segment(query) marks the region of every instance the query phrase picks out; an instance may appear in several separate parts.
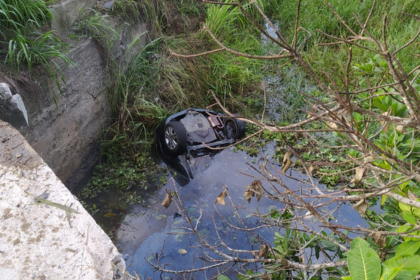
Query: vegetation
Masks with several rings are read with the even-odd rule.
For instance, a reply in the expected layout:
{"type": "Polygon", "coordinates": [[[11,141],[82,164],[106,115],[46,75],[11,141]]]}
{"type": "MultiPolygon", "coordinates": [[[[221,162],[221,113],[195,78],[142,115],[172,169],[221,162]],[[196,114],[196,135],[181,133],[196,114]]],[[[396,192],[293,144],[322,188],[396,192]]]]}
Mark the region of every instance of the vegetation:
{"type": "MultiPolygon", "coordinates": [[[[223,110],[242,113],[246,117],[253,137],[239,146],[257,155],[261,139],[276,142],[276,159],[282,162],[282,171],[267,160],[259,161],[260,180],[246,187],[244,195],[247,200],[260,197],[272,200],[275,206],[267,213],[248,209],[248,214],[259,219],[260,224],[274,232],[274,241],[262,239],[259,229],[251,230],[242,224],[231,224],[219,217],[229,227],[249,233],[256,249],[237,250],[218,235],[214,244],[200,234],[200,218],[183,208],[182,199],[175,186],[166,196],[176,203],[202,248],[219,256],[215,258],[204,257],[203,267],[182,271],[171,270],[157,257],[148,261],[156,270],[183,275],[217,267],[224,269],[226,264],[237,265],[237,279],[335,279],[414,279],[420,270],[420,234],[417,225],[420,216],[418,154],[419,70],[416,55],[420,23],[417,15],[420,8],[416,1],[356,1],[342,6],[338,0],[325,5],[324,1],[226,1],[218,4],[211,2],[204,6],[193,1],[156,1],[139,1],[140,13],[152,16],[165,33],[140,52],[124,73],[115,72],[116,82],[110,93],[110,99],[116,117],[114,125],[107,131],[102,147],[107,160],[90,185],[116,185],[125,190],[135,184],[147,187],[141,163],[150,164],[149,150],[154,127],[171,112],[190,106],[203,107],[216,101],[223,110]],[[347,227],[334,222],[331,216],[322,212],[322,206],[337,203],[352,203],[354,207],[371,224],[370,228],[347,227]],[[309,176],[304,180],[297,179],[305,188],[299,193],[292,190],[283,179],[290,167],[299,168],[309,176]],[[281,118],[273,120],[266,117],[267,98],[280,98],[279,107],[286,103],[289,110],[279,110],[281,118]],[[322,225],[319,231],[306,226],[302,208],[322,225]],[[188,17],[206,10],[203,28],[199,29],[188,17]],[[179,14],[187,26],[175,27],[170,24],[179,14]],[[270,84],[269,76],[281,76],[280,84],[270,84]],[[318,182],[324,183],[334,191],[326,191],[318,188],[318,182]],[[172,13],[174,6],[179,13],[172,13]]],[[[230,202],[227,188],[216,198],[217,202],[236,211],[239,207],[230,202]]],[[[134,202],[139,202],[139,193],[131,193],[134,202]]],[[[86,193],[94,193],[96,188],[86,188],[86,193]]],[[[221,271],[217,279],[228,279],[221,271]]]]}
{"type": "Polygon", "coordinates": [[[39,64],[43,67],[54,80],[61,93],[60,82],[64,82],[65,80],[59,61],[63,61],[67,65],[72,62],[65,54],[63,50],[65,46],[63,42],[53,35],[51,31],[46,32],[42,32],[42,26],[50,21],[54,16],[45,1],[0,0],[0,57],[5,57],[4,63],[8,63],[11,68],[17,71],[21,69],[22,64],[27,66],[31,71],[32,66],[39,64]]]}
{"type": "MultiPolygon", "coordinates": [[[[202,257],[209,262],[199,269],[183,270],[180,274],[202,270],[231,263],[260,263],[262,267],[249,271],[238,269],[238,278],[245,279],[253,278],[282,279],[286,278],[317,279],[342,276],[346,279],[413,279],[420,272],[417,222],[420,205],[418,200],[419,190],[417,163],[418,112],[420,103],[418,97],[418,68],[413,59],[419,33],[419,18],[414,15],[396,13],[400,4],[405,8],[415,4],[409,1],[402,3],[363,1],[364,9],[356,16],[351,15],[361,6],[340,6],[338,1],[328,5],[307,1],[298,1],[297,7],[281,10],[295,11],[293,20],[285,20],[285,28],[279,28],[261,11],[261,15],[277,34],[273,37],[268,34],[263,23],[254,20],[253,24],[281,50],[279,54],[264,57],[280,61],[278,65],[297,65],[319,88],[304,95],[307,101],[313,104],[312,108],[308,106],[308,118],[294,123],[274,126],[266,124],[259,119],[250,118],[247,122],[256,126],[269,137],[279,139],[278,143],[284,151],[283,174],[293,164],[292,159],[308,174],[325,178],[333,176],[338,178],[327,183],[336,188],[335,193],[327,193],[319,189],[312,177],[308,176],[306,199],[328,199],[322,205],[339,201],[349,201],[371,223],[371,228],[357,228],[347,227],[331,222],[314,203],[305,200],[286,185],[273,166],[266,161],[260,166],[260,174],[272,189],[267,189],[258,184],[247,186],[244,197],[265,196],[283,206],[272,213],[267,220],[267,214],[256,211],[251,214],[262,219],[262,223],[281,233],[276,235],[274,243],[262,239],[256,230],[253,236],[259,241],[260,250],[239,250],[229,246],[227,241],[220,239],[214,245],[200,235],[197,219],[182,208],[182,199],[176,189],[174,198],[182,214],[190,225],[190,232],[196,235],[202,247],[215,253],[219,258],[202,257]],[[306,227],[298,209],[305,209],[322,224],[324,230],[316,231],[306,227]],[[314,259],[301,256],[309,247],[324,253],[323,263],[313,264],[314,259]],[[380,200],[384,213],[377,213],[368,206],[380,200]],[[366,238],[349,239],[349,231],[366,238]],[[307,15],[320,14],[320,22],[307,15]],[[324,30],[315,35],[315,28],[324,30]],[[327,46],[319,51],[318,44],[327,46]],[[285,217],[276,213],[289,213],[285,217]],[[337,253],[329,256],[328,251],[337,253]]],[[[214,26],[207,22],[203,29],[210,36],[214,49],[204,49],[189,55],[172,51],[172,55],[187,59],[200,59],[224,51],[235,56],[260,59],[257,53],[234,50],[231,44],[235,37],[219,33],[218,26],[230,28],[228,23],[214,26]]],[[[252,22],[253,17],[246,4],[235,1],[219,5],[212,3],[217,9],[230,11],[229,22],[245,18],[252,22]]],[[[156,259],[150,262],[154,268],[164,272],[173,272],[156,259]]],[[[229,194],[226,189],[215,201],[223,205],[229,194]]],[[[221,107],[229,107],[230,103],[219,99],[225,96],[218,93],[215,97],[221,107]]],[[[235,229],[249,232],[249,228],[232,225],[235,229]]],[[[258,3],[253,2],[256,11],[258,3]]],[[[280,20],[285,18],[279,13],[280,20]]],[[[288,5],[297,4],[289,1],[288,5]]],[[[233,211],[237,206],[231,205],[233,211]]]]}

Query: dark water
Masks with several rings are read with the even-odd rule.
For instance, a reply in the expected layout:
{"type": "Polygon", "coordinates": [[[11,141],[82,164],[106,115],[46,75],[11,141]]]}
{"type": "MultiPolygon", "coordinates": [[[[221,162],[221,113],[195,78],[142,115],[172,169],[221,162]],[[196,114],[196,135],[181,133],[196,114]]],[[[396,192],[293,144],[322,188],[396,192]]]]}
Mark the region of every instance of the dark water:
{"type": "MultiPolygon", "coordinates": [[[[117,233],[116,240],[117,245],[123,255],[130,273],[137,273],[141,278],[162,279],[173,276],[172,274],[156,272],[146,260],[156,263],[156,258],[170,270],[179,270],[203,266],[203,261],[198,257],[206,254],[216,257],[209,249],[200,247],[196,237],[188,231],[189,226],[183,217],[175,217],[175,213],[181,212],[173,202],[167,210],[159,204],[164,200],[167,187],[173,192],[176,184],[185,209],[192,220],[196,223],[202,209],[203,214],[196,229],[212,245],[220,244],[216,232],[216,228],[221,239],[235,249],[248,249],[258,250],[260,244],[256,237],[230,227],[228,223],[241,227],[246,227],[250,228],[262,225],[260,221],[252,216],[251,212],[257,210],[261,213],[268,213],[274,208],[281,209],[283,205],[263,196],[258,203],[254,197],[249,205],[243,195],[246,186],[260,176],[250,165],[258,169],[258,159],[250,156],[243,152],[235,152],[228,148],[212,158],[201,161],[203,165],[193,180],[184,186],[180,186],[175,180],[170,179],[166,186],[149,198],[149,207],[136,206],[131,209],[117,233]],[[215,205],[215,199],[223,191],[223,185],[227,185],[229,194],[234,204],[239,206],[237,214],[227,200],[228,205],[215,205]],[[220,218],[219,213],[225,220],[220,218]],[[219,210],[218,214],[215,207],[219,210]]],[[[321,212],[328,216],[332,222],[337,221],[342,225],[353,226],[366,226],[366,221],[348,204],[339,205],[335,203],[323,207],[321,212]]],[[[293,190],[307,194],[308,185],[300,183],[295,180],[282,176],[283,182],[293,190]]],[[[266,228],[254,232],[271,244],[274,240],[274,230],[266,228]]],[[[319,221],[308,215],[303,220],[306,225],[319,232],[321,230],[319,221]]],[[[217,275],[218,271],[215,269],[195,275],[194,279],[207,279],[217,275]]],[[[297,171],[289,171],[288,175],[305,181],[306,176],[297,171]]],[[[235,266],[230,273],[224,273],[234,279],[239,267],[235,266]]],[[[268,156],[273,149],[268,149],[262,156],[268,156]]],[[[268,183],[263,181],[263,185],[269,189],[268,183]]],[[[306,215],[305,211],[300,211],[298,215],[306,215]]],[[[281,232],[280,228],[274,229],[281,232]]]]}

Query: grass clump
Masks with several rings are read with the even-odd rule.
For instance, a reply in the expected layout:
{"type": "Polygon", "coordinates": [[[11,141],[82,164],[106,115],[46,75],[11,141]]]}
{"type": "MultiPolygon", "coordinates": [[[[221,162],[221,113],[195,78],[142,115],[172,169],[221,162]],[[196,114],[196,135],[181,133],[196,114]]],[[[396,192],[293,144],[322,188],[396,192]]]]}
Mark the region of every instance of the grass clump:
{"type": "Polygon", "coordinates": [[[93,9],[87,9],[79,11],[81,20],[77,21],[75,25],[77,30],[77,34],[92,38],[98,42],[105,50],[109,51],[116,40],[118,39],[119,31],[115,30],[115,25],[110,19],[109,15],[105,14],[101,14],[100,12],[93,9]]]}
{"type": "Polygon", "coordinates": [[[127,0],[118,0],[114,2],[114,3],[111,10],[111,14],[114,15],[122,16],[126,19],[130,19],[131,20],[135,23],[139,22],[140,16],[139,10],[138,9],[137,4],[135,1],[127,0]]]}
{"type": "Polygon", "coordinates": [[[63,51],[65,44],[49,31],[44,33],[40,31],[45,23],[46,24],[53,18],[53,14],[44,1],[16,0],[2,0],[0,3],[0,56],[4,57],[4,61],[9,64],[12,68],[19,72],[22,64],[27,66],[31,70],[32,66],[39,64],[46,69],[49,75],[52,76],[61,93],[60,82],[64,82],[65,78],[58,62],[61,59],[67,66],[71,61],[63,51]]]}

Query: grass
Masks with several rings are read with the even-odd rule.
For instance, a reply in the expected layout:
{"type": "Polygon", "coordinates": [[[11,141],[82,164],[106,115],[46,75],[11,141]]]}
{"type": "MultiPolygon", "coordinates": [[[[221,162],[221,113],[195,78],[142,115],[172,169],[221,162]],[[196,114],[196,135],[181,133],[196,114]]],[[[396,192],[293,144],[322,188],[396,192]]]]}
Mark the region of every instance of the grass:
{"type": "Polygon", "coordinates": [[[53,16],[51,11],[48,7],[44,1],[13,0],[2,0],[0,3],[0,27],[1,25],[0,34],[4,37],[8,36],[3,32],[9,29],[12,29],[12,31],[19,30],[24,30],[28,29],[28,23],[36,27],[40,28],[42,24],[51,20],[53,16]]]}
{"type": "MultiPolygon", "coordinates": [[[[162,107],[156,95],[148,94],[154,91],[155,82],[158,77],[155,63],[149,58],[159,46],[161,40],[155,40],[144,47],[140,48],[136,56],[131,60],[126,71],[122,71],[120,68],[112,72],[115,80],[114,84],[109,91],[109,102],[113,112],[114,122],[112,126],[105,131],[100,145],[102,158],[101,164],[97,167],[93,176],[88,184],[79,195],[80,199],[88,210],[111,236],[115,226],[121,222],[125,215],[127,208],[134,204],[145,203],[145,192],[149,187],[152,181],[159,177],[162,172],[155,163],[150,155],[154,138],[154,131],[160,122],[167,117],[168,111],[162,107]]],[[[137,47],[136,41],[131,44],[132,49],[137,47]]]]}
{"type": "Polygon", "coordinates": [[[79,30],[85,36],[93,38],[107,50],[110,50],[113,44],[118,38],[119,32],[114,28],[115,24],[110,20],[108,15],[104,14],[92,9],[88,9],[79,11],[82,20],[78,21],[76,24],[79,30]]]}
{"type": "Polygon", "coordinates": [[[35,65],[40,64],[45,69],[55,82],[60,92],[62,92],[60,83],[65,83],[65,78],[58,61],[61,60],[67,65],[72,61],[64,54],[65,44],[49,31],[44,33],[40,31],[41,27],[53,18],[53,14],[44,1],[14,0],[0,0],[0,47],[0,54],[6,55],[4,63],[7,63],[18,72],[20,71],[22,64],[26,65],[30,70],[35,65]]]}
{"type": "Polygon", "coordinates": [[[127,0],[119,0],[115,1],[112,7],[111,12],[112,15],[116,15],[122,17],[124,17],[124,19],[129,19],[137,23],[140,21],[140,15],[139,11],[137,7],[137,3],[135,1],[127,0]]]}
{"type": "MultiPolygon", "coordinates": [[[[314,47],[321,43],[332,42],[327,38],[316,30],[321,30],[329,34],[342,37],[350,36],[352,34],[338,20],[324,2],[323,0],[316,0],[312,1],[302,1],[300,16],[300,25],[306,28],[312,35],[306,46],[306,52],[305,57],[316,70],[320,70],[324,65],[328,65],[332,72],[342,73],[343,69],[341,66],[342,61],[346,61],[348,50],[348,46],[342,45],[323,47],[314,47]]],[[[409,38],[413,38],[417,31],[419,26],[418,21],[402,13],[408,13],[416,15],[420,14],[420,5],[414,0],[399,0],[395,1],[378,1],[366,30],[381,38],[384,16],[387,15],[388,19],[387,29],[388,37],[388,44],[397,48],[403,42],[407,42],[409,38]]],[[[360,32],[361,28],[355,19],[354,14],[358,15],[359,19],[364,22],[370,10],[373,0],[357,1],[347,1],[344,6],[339,0],[328,1],[344,21],[356,32],[360,32]]],[[[278,2],[282,8],[272,15],[278,24],[280,29],[289,39],[293,36],[296,7],[296,2],[282,0],[278,2]]],[[[414,67],[415,62],[408,54],[413,52],[419,46],[414,44],[399,54],[402,64],[409,67],[414,67]]],[[[355,63],[361,63],[367,58],[362,50],[353,48],[354,53],[353,57],[357,57],[361,60],[355,63]]],[[[303,39],[303,31],[298,38],[301,43],[303,39]]]]}

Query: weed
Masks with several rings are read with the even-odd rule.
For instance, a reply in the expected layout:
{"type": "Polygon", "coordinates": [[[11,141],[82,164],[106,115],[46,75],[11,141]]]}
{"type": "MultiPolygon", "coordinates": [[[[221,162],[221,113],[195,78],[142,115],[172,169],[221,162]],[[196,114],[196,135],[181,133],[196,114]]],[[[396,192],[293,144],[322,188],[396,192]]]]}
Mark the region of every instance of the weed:
{"type": "Polygon", "coordinates": [[[71,61],[63,51],[65,44],[50,32],[43,33],[33,30],[40,29],[43,24],[51,20],[53,16],[51,11],[44,1],[33,1],[7,0],[5,1],[0,1],[0,39],[3,45],[7,45],[7,51],[0,50],[0,54],[5,53],[6,57],[5,63],[8,62],[18,73],[22,63],[28,66],[30,71],[33,65],[39,64],[44,67],[55,82],[60,92],[62,92],[60,83],[66,81],[58,61],[63,60],[67,67],[71,61]]]}
{"type": "Polygon", "coordinates": [[[81,10],[79,12],[82,19],[76,23],[76,25],[80,32],[86,36],[93,38],[101,44],[106,50],[110,49],[115,41],[118,37],[119,32],[115,31],[114,25],[109,19],[108,15],[104,15],[95,10],[91,9],[81,10]]]}
{"type": "Polygon", "coordinates": [[[140,14],[135,1],[129,0],[118,0],[114,2],[114,3],[111,10],[111,14],[116,15],[122,16],[126,19],[132,20],[136,23],[139,22],[140,18],[140,14]]]}

